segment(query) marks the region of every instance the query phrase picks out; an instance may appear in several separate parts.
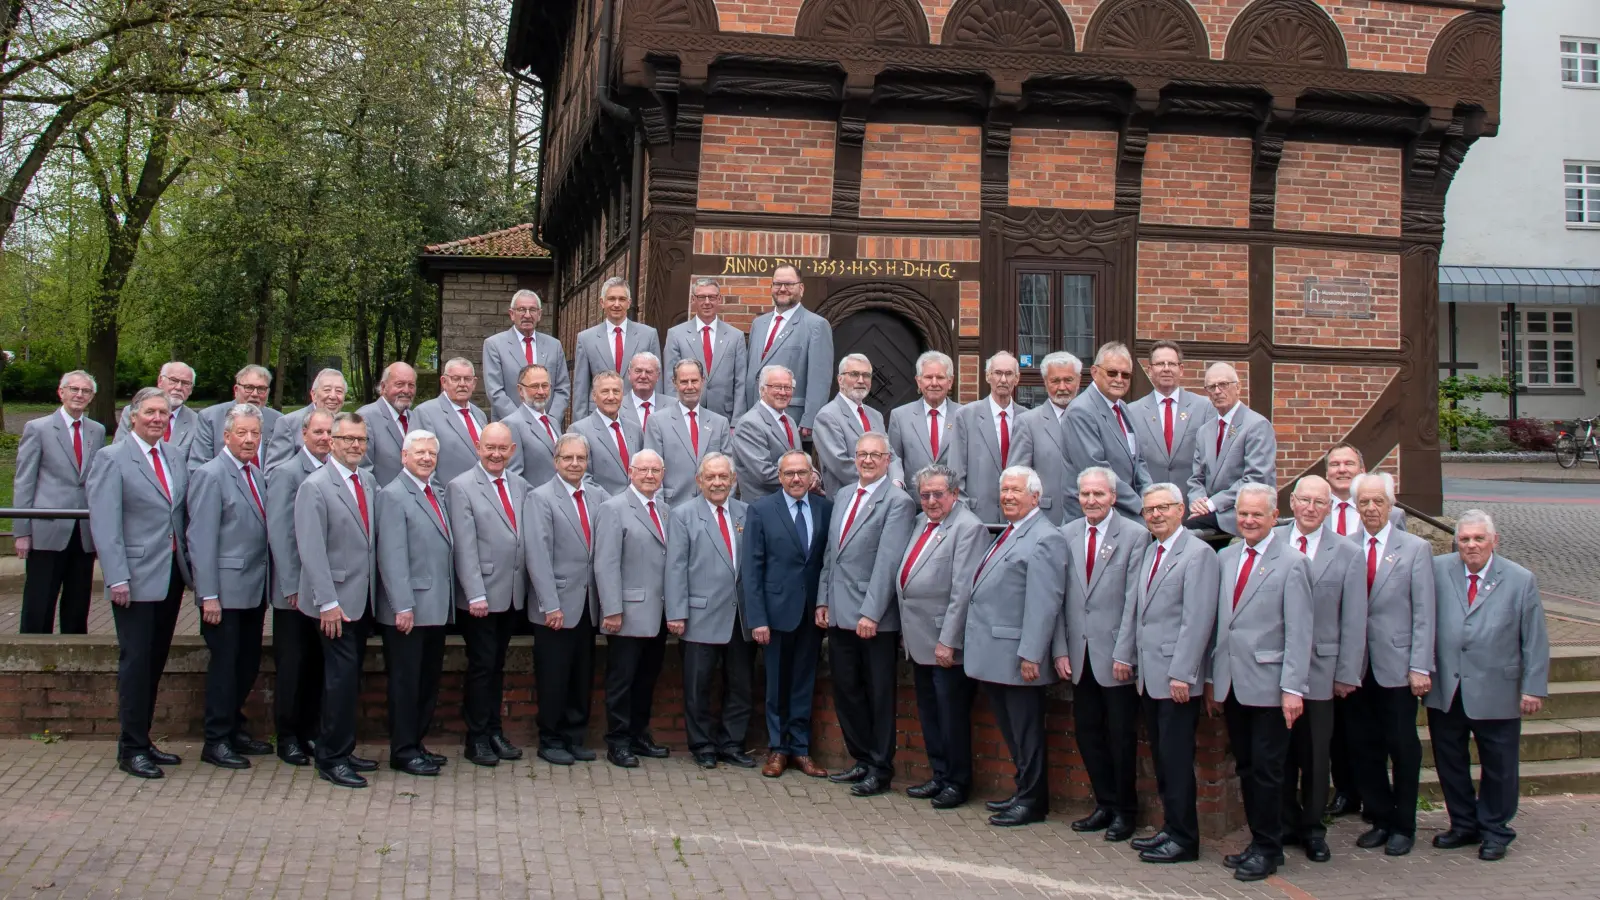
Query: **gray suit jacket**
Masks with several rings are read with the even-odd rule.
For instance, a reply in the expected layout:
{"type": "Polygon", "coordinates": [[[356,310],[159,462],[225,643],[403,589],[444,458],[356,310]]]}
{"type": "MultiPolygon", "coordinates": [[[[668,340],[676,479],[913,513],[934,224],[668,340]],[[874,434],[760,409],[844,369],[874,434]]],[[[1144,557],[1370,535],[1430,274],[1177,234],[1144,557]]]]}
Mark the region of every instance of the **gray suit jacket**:
{"type": "Polygon", "coordinates": [[[653,637],[659,633],[664,621],[667,548],[662,532],[670,533],[674,526],[669,507],[660,499],[655,500],[655,510],[661,521],[661,531],[657,530],[644,505],[630,488],[614,496],[600,507],[594,527],[594,578],[603,617],[619,614],[623,616],[620,635],[630,637],[653,637]]]}
{"type": "Polygon", "coordinates": [[[265,453],[258,452],[264,459],[263,468],[269,473],[279,465],[293,457],[303,445],[302,430],[305,418],[316,408],[309,406],[305,406],[291,412],[281,415],[271,432],[270,439],[265,439],[265,453]]]}
{"type": "MultiPolygon", "coordinates": [[[[986,524],[1003,522],[999,505],[999,483],[1002,470],[1018,459],[1017,422],[1008,423],[1010,437],[1009,461],[1001,459],[996,426],[989,401],[987,397],[959,408],[949,433],[950,445],[947,462],[957,475],[963,500],[986,524]]],[[[1027,410],[1014,403],[1018,420],[1027,410]]]]}
{"type": "Polygon", "coordinates": [[[1077,501],[1077,470],[1067,452],[1067,425],[1064,416],[1058,420],[1053,402],[1047,402],[1020,415],[1012,434],[1011,464],[1030,466],[1040,475],[1042,490],[1039,503],[1040,510],[1056,525],[1083,515],[1077,501]],[[1068,516],[1069,510],[1076,512],[1068,516]]]}
{"type": "MultiPolygon", "coordinates": [[[[486,337],[483,345],[482,368],[485,394],[494,421],[502,420],[523,405],[517,389],[518,375],[527,362],[521,333],[513,327],[486,337]]],[[[558,423],[569,405],[572,391],[563,348],[559,340],[550,334],[535,331],[533,344],[536,363],[548,369],[551,382],[551,392],[548,408],[553,419],[558,423]]]]}
{"type": "MultiPolygon", "coordinates": [[[[719,317],[714,331],[712,364],[706,375],[701,405],[732,421],[745,412],[749,404],[746,394],[746,382],[749,367],[746,335],[719,317]]],[[[688,321],[675,325],[668,330],[663,361],[661,390],[670,395],[675,393],[672,376],[676,364],[685,359],[695,359],[705,366],[699,319],[692,316],[688,321]]]]}
{"type": "Polygon", "coordinates": [[[1276,458],[1277,444],[1274,430],[1270,421],[1241,403],[1221,445],[1221,454],[1217,452],[1216,436],[1218,417],[1208,418],[1204,434],[1196,433],[1193,470],[1187,486],[1189,503],[1201,498],[1208,498],[1221,528],[1229,534],[1237,534],[1237,520],[1234,508],[1237,487],[1249,481],[1277,488],[1276,458]]]}
{"type": "MultiPolygon", "coordinates": [[[[1164,417],[1158,393],[1152,392],[1128,405],[1140,455],[1146,467],[1151,483],[1173,483],[1186,490],[1193,470],[1196,439],[1216,417],[1214,408],[1204,395],[1183,389],[1173,407],[1173,443],[1169,454],[1164,435],[1164,417]]],[[[1214,438],[1215,424],[1210,424],[1211,431],[1214,438]]]]}
{"type": "MultiPolygon", "coordinates": [[[[817,413],[813,428],[813,440],[817,453],[824,491],[832,495],[848,484],[857,483],[859,476],[855,463],[856,442],[864,432],[854,406],[840,393],[817,413]]],[[[886,435],[886,427],[882,414],[869,406],[863,406],[871,431],[886,435]]],[[[891,461],[890,480],[904,483],[904,471],[897,459],[891,461]]]]}
{"type": "MultiPolygon", "coordinates": [[[[576,505],[564,481],[556,477],[526,494],[523,518],[526,569],[531,580],[534,602],[527,604],[530,621],[542,625],[546,614],[559,610],[564,614],[563,629],[575,628],[586,610],[593,627],[599,628],[599,608],[594,586],[593,547],[585,539],[576,505]]],[[[594,480],[586,477],[582,488],[592,534],[599,509],[610,497],[594,480]]]]}
{"type": "MultiPolygon", "coordinates": [[[[619,417],[630,421],[639,428],[642,434],[647,423],[643,422],[640,411],[636,408],[633,394],[630,389],[624,396],[619,412],[619,417]]],[[[675,398],[657,392],[650,398],[651,408],[649,419],[653,420],[658,412],[666,408],[675,406],[676,402],[675,398]]]]}
{"type": "Polygon", "coordinates": [[[899,603],[902,638],[909,657],[918,665],[935,665],[935,646],[940,643],[957,650],[956,659],[960,663],[965,640],[966,620],[977,566],[994,539],[970,510],[957,503],[930,537],[902,585],[900,579],[908,555],[928,523],[926,514],[919,514],[910,529],[909,540],[893,570],[899,603]]]}
{"type": "Polygon", "coordinates": [[[1113,678],[1113,654],[1123,621],[1137,601],[1140,565],[1150,540],[1149,531],[1119,515],[1107,515],[1097,535],[1096,558],[1091,576],[1085,579],[1088,519],[1079,517],[1063,526],[1068,552],[1064,613],[1058,623],[1051,656],[1069,656],[1072,668],[1072,683],[1081,683],[1086,655],[1098,684],[1108,687],[1130,684],[1113,678]]]}
{"type": "MultiPolygon", "coordinates": [[[[443,394],[418,406],[409,418],[413,427],[433,432],[439,439],[438,463],[433,478],[441,484],[447,485],[457,477],[478,464],[477,448],[457,407],[443,394]]],[[[486,414],[477,406],[468,404],[479,435],[488,421],[486,414]]]]}
{"type": "MultiPolygon", "coordinates": [[[[86,484],[96,456],[104,446],[105,428],[86,416],[80,418],[79,437],[82,445],[83,465],[79,465],[75,456],[72,429],[62,420],[59,409],[25,424],[17,452],[13,486],[13,502],[18,509],[83,509],[88,507],[86,484]]],[[[14,536],[31,536],[34,549],[46,551],[65,551],[74,529],[78,529],[82,550],[92,553],[96,550],[89,520],[37,520],[18,518],[13,521],[14,536]]]]}
{"type": "Polygon", "coordinates": [[[190,477],[187,501],[187,547],[194,574],[195,599],[197,603],[208,597],[217,597],[224,609],[255,609],[267,596],[271,578],[267,523],[264,507],[268,497],[268,479],[258,471],[252,472],[262,504],[259,508],[241,469],[232,457],[224,453],[196,469],[190,477]]]}
{"type": "Polygon", "coordinates": [[[1448,712],[1459,689],[1462,709],[1471,720],[1519,719],[1521,694],[1545,698],[1548,693],[1549,641],[1536,577],[1529,570],[1495,553],[1480,576],[1477,595],[1470,607],[1467,602],[1468,581],[1458,552],[1433,559],[1437,599],[1437,670],[1424,704],[1430,708],[1448,712]]]}
{"type": "MultiPolygon", "coordinates": [[[[1384,687],[1402,687],[1408,685],[1408,671],[1431,672],[1434,668],[1436,599],[1431,545],[1423,539],[1391,528],[1383,555],[1378,559],[1375,576],[1368,594],[1368,664],[1377,682],[1384,687]]],[[[1362,532],[1357,534],[1359,558],[1364,580],[1367,552],[1366,538],[1362,532]]]]}
{"type": "MultiPolygon", "coordinates": [[[[366,422],[368,433],[367,455],[362,464],[372,471],[376,482],[380,488],[388,485],[403,469],[401,454],[404,437],[398,421],[389,411],[387,404],[381,399],[361,407],[357,412],[366,422]]],[[[407,423],[410,428],[421,428],[414,410],[407,412],[407,423]]]]}
{"type": "Polygon", "coordinates": [[[738,497],[748,503],[780,490],[777,463],[785,452],[802,447],[797,422],[790,415],[790,423],[794,431],[794,446],[790,446],[786,432],[766,405],[758,402],[739,419],[732,438],[732,448],[738,482],[738,497]]]}
{"type": "MultiPolygon", "coordinates": [[[[1352,541],[1344,540],[1325,524],[1319,539],[1315,558],[1310,561],[1313,647],[1305,700],[1330,700],[1333,696],[1334,681],[1359,686],[1366,658],[1367,597],[1364,579],[1364,562],[1352,541]]],[[[1297,532],[1293,524],[1275,528],[1276,538],[1292,548],[1296,546],[1297,532]]]]}
{"type": "Polygon", "coordinates": [[[880,631],[900,630],[899,610],[894,601],[899,562],[905,554],[913,521],[918,517],[917,504],[903,491],[884,477],[873,492],[864,498],[847,533],[844,529],[859,481],[841,488],[835,494],[816,606],[830,608],[830,626],[853,630],[863,616],[877,623],[880,631]]]}
{"type": "Polygon", "coordinates": [[[286,598],[299,594],[301,579],[301,566],[295,530],[296,499],[300,487],[309,476],[319,468],[305,452],[300,452],[287,463],[271,471],[267,480],[268,536],[275,578],[275,584],[271,599],[275,609],[293,609],[286,598]]]}
{"type": "Polygon", "coordinates": [[[940,434],[939,453],[935,459],[929,437],[925,402],[920,398],[891,410],[887,425],[891,448],[903,469],[908,489],[913,486],[911,480],[920,470],[935,462],[945,463],[949,457],[949,434],[955,414],[962,406],[953,400],[946,399],[945,411],[939,418],[940,434]]]}
{"type": "Polygon", "coordinates": [[[375,612],[380,625],[394,625],[396,614],[412,610],[415,626],[443,626],[453,621],[455,577],[453,562],[452,536],[441,514],[445,514],[445,492],[435,477],[429,481],[441,510],[436,514],[424,492],[412,478],[401,476],[379,491],[377,507],[377,539],[376,560],[380,576],[380,595],[375,612]]]}
{"type": "MultiPolygon", "coordinates": [[[[624,491],[631,483],[628,471],[616,444],[615,432],[596,409],[580,420],[575,421],[568,430],[585,436],[589,443],[589,462],[588,473],[610,496],[624,491]]],[[[619,416],[619,421],[630,460],[642,447],[642,435],[636,422],[619,416]]]]}
{"type": "MultiPolygon", "coordinates": [[[[1116,511],[1135,520],[1140,520],[1141,500],[1140,493],[1150,482],[1149,473],[1139,453],[1131,451],[1117,418],[1096,386],[1091,384],[1069,404],[1065,425],[1069,461],[1068,468],[1073,474],[1092,466],[1109,467],[1118,477],[1116,511]]],[[[1063,504],[1072,519],[1082,515],[1075,489],[1065,496],[1063,504]]],[[[1131,431],[1133,414],[1123,403],[1123,417],[1131,431]]]]}
{"type": "MultiPolygon", "coordinates": [[[[595,374],[606,371],[617,372],[625,378],[628,361],[639,352],[651,352],[659,358],[661,354],[658,331],[654,328],[628,319],[624,331],[624,354],[621,371],[617,367],[614,354],[614,337],[611,333],[609,323],[604,320],[579,333],[575,341],[574,364],[571,389],[572,393],[572,419],[574,423],[587,416],[594,408],[591,396],[592,379],[595,374]]],[[[629,390],[625,380],[624,391],[629,390]]]]}
{"type": "Polygon", "coordinates": [[[758,380],[761,369],[769,365],[780,365],[790,370],[794,377],[794,389],[789,408],[798,410],[799,427],[812,428],[816,416],[828,399],[834,382],[834,355],[832,325],[826,320],[802,306],[797,312],[786,313],[784,324],[763,358],[762,354],[774,315],[771,309],[756,318],[752,324],[745,385],[745,410],[759,402],[758,380]]]}
{"type": "Polygon", "coordinates": [[[721,415],[702,406],[696,409],[699,438],[698,452],[691,442],[687,419],[675,397],[661,411],[653,413],[643,435],[643,447],[660,453],[665,463],[666,473],[662,488],[666,502],[675,506],[687,498],[700,496],[695,477],[700,460],[706,453],[717,452],[731,455],[731,441],[729,421],[721,415]]]}
{"type": "Polygon", "coordinates": [[[520,517],[514,525],[508,517],[494,481],[482,466],[476,466],[458,477],[448,487],[448,515],[451,528],[457,586],[456,606],[466,611],[474,598],[485,597],[491,612],[498,613],[511,609],[522,610],[525,606],[528,581],[524,573],[526,553],[521,534],[526,525],[520,520],[529,488],[523,479],[508,470],[502,475],[513,515],[520,517]]]}
{"type": "MultiPolygon", "coordinates": [[[[188,469],[187,462],[190,449],[200,430],[200,422],[198,412],[186,405],[179,408],[172,426],[172,435],[170,440],[164,442],[164,454],[171,458],[175,464],[188,469]]],[[[123,407],[114,441],[121,442],[131,434],[131,422],[132,404],[123,407]]]]}
{"type": "Polygon", "coordinates": [[[1308,688],[1309,669],[1313,648],[1313,622],[1309,560],[1285,542],[1274,537],[1255,561],[1236,607],[1233,602],[1240,559],[1247,547],[1243,541],[1233,543],[1218,554],[1220,577],[1217,600],[1216,635],[1210,675],[1214,698],[1221,703],[1232,693],[1242,705],[1256,707],[1279,707],[1285,691],[1304,695],[1308,688]]]}
{"type": "Polygon", "coordinates": [[[969,677],[996,684],[1042,687],[1057,680],[1047,657],[1062,607],[1065,582],[1067,549],[1063,532],[1038,513],[1021,524],[977,571],[966,618],[964,669],[969,677]],[[1024,660],[1040,664],[1040,677],[1031,683],[1021,679],[1020,662],[1024,660]]]}
{"type": "Polygon", "coordinates": [[[1152,579],[1150,574],[1159,545],[1153,541],[1146,547],[1138,570],[1135,603],[1124,617],[1113,654],[1113,658],[1136,666],[1136,679],[1142,694],[1157,699],[1170,699],[1170,680],[1180,680],[1190,685],[1192,699],[1199,696],[1200,686],[1206,678],[1208,658],[1216,627],[1216,608],[1220,573],[1218,557],[1205,543],[1186,530],[1180,530],[1171,552],[1163,555],[1161,566],[1152,579]]]}
{"type": "MultiPolygon", "coordinates": [[[[741,585],[737,563],[723,539],[719,523],[708,501],[698,496],[692,496],[673,507],[673,527],[668,533],[665,591],[665,614],[668,621],[686,620],[682,641],[707,644],[726,644],[731,640],[736,619],[745,633],[750,629],[742,613],[741,585]]],[[[731,542],[736,553],[742,542],[747,504],[729,497],[724,507],[731,542]]]]}
{"type": "MultiPolygon", "coordinates": [[[[378,576],[375,535],[364,529],[358,506],[337,467],[330,461],[305,479],[296,494],[294,507],[295,537],[301,566],[298,603],[301,611],[312,618],[319,617],[322,606],[337,601],[344,615],[353,621],[363,618],[373,600],[378,576]]],[[[377,496],[379,491],[370,472],[357,471],[367,500],[369,520],[374,532],[378,526],[377,496]]]]}
{"type": "Polygon", "coordinates": [[[184,540],[175,540],[185,534],[187,477],[181,449],[170,453],[165,443],[161,448],[170,495],[162,490],[153,466],[131,435],[97,453],[87,479],[89,520],[109,599],[111,586],[127,582],[133,602],[156,602],[166,599],[175,552],[179,570],[186,584],[191,582],[191,572],[184,540]]]}
{"type": "Polygon", "coordinates": [[[554,465],[555,440],[564,432],[559,418],[545,413],[548,425],[540,421],[540,413],[524,404],[500,421],[511,429],[517,449],[508,464],[508,469],[522,477],[530,488],[536,488],[557,476],[554,465]]]}
{"type": "MultiPolygon", "coordinates": [[[[225,446],[224,435],[226,415],[238,402],[230,400],[203,409],[198,414],[199,422],[190,446],[187,466],[191,472],[218,456],[225,446]]],[[[261,432],[263,447],[267,444],[273,435],[276,424],[283,414],[269,407],[262,406],[261,432]]]]}

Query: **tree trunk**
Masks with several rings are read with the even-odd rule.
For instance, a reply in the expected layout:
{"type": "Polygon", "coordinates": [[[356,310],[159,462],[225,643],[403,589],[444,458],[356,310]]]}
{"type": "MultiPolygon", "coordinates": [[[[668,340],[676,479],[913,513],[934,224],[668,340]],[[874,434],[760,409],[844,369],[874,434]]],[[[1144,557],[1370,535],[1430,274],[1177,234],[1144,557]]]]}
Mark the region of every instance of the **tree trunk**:
{"type": "Polygon", "coordinates": [[[371,382],[371,369],[370,340],[367,303],[365,299],[365,292],[361,291],[358,295],[355,317],[355,329],[351,349],[356,358],[352,362],[352,370],[362,382],[363,386],[371,382]]]}
{"type": "MultiPolygon", "coordinates": [[[[376,344],[373,353],[377,371],[381,373],[384,364],[386,348],[388,328],[391,317],[388,307],[386,305],[380,313],[376,328],[376,344]]],[[[370,394],[372,381],[369,375],[365,391],[364,400],[369,403],[376,398],[370,394]]]]}
{"type": "Polygon", "coordinates": [[[270,271],[262,276],[257,296],[253,340],[249,361],[254,364],[263,365],[267,362],[271,341],[272,278],[270,271]]]}
{"type": "Polygon", "coordinates": [[[90,317],[87,346],[88,370],[102,388],[97,394],[89,411],[90,416],[107,428],[108,433],[114,433],[116,426],[116,365],[118,350],[118,315],[121,292],[136,256],[139,231],[129,236],[129,226],[119,226],[110,236],[108,255],[97,280],[96,290],[90,304],[90,317]]]}

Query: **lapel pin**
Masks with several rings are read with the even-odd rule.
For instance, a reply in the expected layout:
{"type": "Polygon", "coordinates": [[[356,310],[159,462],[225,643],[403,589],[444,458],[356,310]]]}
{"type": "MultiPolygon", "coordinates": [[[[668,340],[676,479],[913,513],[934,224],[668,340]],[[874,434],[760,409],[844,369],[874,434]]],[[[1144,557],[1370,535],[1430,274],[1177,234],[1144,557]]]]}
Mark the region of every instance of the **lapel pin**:
{"type": "Polygon", "coordinates": [[[1392,563],[1396,561],[1396,556],[1392,554],[1384,556],[1384,562],[1392,563]]]}
{"type": "Polygon", "coordinates": [[[1187,411],[1183,411],[1179,413],[1179,421],[1187,421],[1190,415],[1187,411]]]}

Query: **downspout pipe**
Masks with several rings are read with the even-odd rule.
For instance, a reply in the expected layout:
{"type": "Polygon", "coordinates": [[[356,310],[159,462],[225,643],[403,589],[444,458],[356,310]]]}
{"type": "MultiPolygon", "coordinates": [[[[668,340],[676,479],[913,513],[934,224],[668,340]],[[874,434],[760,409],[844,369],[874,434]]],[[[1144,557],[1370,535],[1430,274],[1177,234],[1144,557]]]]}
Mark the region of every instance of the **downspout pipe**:
{"type": "MultiPolygon", "coordinates": [[[[542,233],[543,187],[549,131],[549,116],[541,113],[541,133],[534,187],[535,194],[531,220],[534,225],[532,239],[535,244],[549,253],[552,263],[551,281],[546,293],[551,296],[540,299],[549,306],[551,333],[559,338],[562,306],[560,294],[561,260],[556,248],[545,241],[542,233]]],[[[548,99],[548,92],[542,83],[529,77],[518,70],[508,70],[511,77],[522,84],[538,89],[544,98],[548,99]]]]}
{"type": "Polygon", "coordinates": [[[604,0],[602,11],[602,26],[598,44],[599,72],[596,81],[596,101],[603,113],[629,126],[632,150],[630,196],[628,281],[633,298],[629,314],[631,318],[638,319],[640,273],[642,265],[642,212],[644,159],[642,137],[639,131],[637,117],[632,111],[614,101],[611,88],[612,52],[614,38],[615,0],[604,0]]]}

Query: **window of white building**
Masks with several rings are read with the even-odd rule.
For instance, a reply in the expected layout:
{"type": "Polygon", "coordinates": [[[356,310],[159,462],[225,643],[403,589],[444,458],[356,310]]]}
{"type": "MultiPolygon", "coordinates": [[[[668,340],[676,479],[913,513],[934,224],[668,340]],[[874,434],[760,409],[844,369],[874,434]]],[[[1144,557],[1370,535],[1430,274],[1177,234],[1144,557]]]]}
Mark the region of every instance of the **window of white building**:
{"type": "Polygon", "coordinates": [[[1560,43],[1561,55],[1561,76],[1563,84],[1571,86],[1591,86],[1600,87],[1600,39],[1568,38],[1563,37],[1560,43]]]}
{"type": "MultiPolygon", "coordinates": [[[[1531,388],[1570,388],[1579,386],[1577,365],[1578,353],[1576,311],[1569,309],[1518,309],[1515,340],[1517,382],[1519,386],[1531,388]]],[[[1500,336],[1502,375],[1510,375],[1512,345],[1508,331],[1508,315],[1503,309],[1500,313],[1500,336]]]]}
{"type": "Polygon", "coordinates": [[[1566,162],[1564,167],[1565,207],[1566,223],[1571,226],[1600,225],[1600,164],[1575,162],[1566,162]]]}

